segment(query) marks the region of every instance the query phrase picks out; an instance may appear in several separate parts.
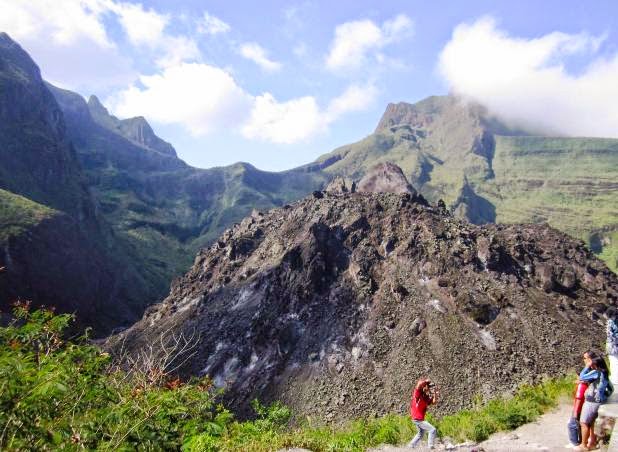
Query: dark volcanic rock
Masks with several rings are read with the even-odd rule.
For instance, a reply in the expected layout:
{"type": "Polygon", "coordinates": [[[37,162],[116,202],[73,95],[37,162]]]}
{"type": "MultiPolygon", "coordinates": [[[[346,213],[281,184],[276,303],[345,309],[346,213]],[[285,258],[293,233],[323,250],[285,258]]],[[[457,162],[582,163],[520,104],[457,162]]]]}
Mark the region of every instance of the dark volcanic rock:
{"type": "Polygon", "coordinates": [[[341,176],[336,176],[324,189],[325,192],[334,194],[341,193],[354,193],[356,190],[356,182],[352,181],[341,176]]]}
{"type": "Polygon", "coordinates": [[[376,193],[380,192],[399,193],[408,193],[416,196],[416,191],[408,182],[401,169],[397,165],[388,162],[375,165],[358,183],[357,191],[362,192],[371,192],[376,193]]]}
{"type": "Polygon", "coordinates": [[[225,387],[227,401],[242,414],[248,413],[248,404],[251,399],[280,400],[292,407],[295,413],[332,421],[389,412],[405,412],[411,387],[420,376],[431,376],[443,389],[442,413],[466,406],[477,393],[489,397],[515,388],[519,383],[537,381],[543,374],[561,374],[579,363],[579,351],[599,344],[604,334],[602,326],[591,318],[595,307],[616,303],[618,279],[579,242],[545,225],[476,226],[459,220],[422,202],[415,202],[409,193],[360,193],[318,197],[311,196],[292,205],[247,218],[224,233],[216,244],[198,254],[191,272],[174,283],[169,298],[151,309],[139,323],[109,343],[112,348],[122,340],[131,353],[148,344],[156,344],[160,333],[200,333],[198,354],[183,368],[183,374],[209,374],[218,386],[225,387]]]}

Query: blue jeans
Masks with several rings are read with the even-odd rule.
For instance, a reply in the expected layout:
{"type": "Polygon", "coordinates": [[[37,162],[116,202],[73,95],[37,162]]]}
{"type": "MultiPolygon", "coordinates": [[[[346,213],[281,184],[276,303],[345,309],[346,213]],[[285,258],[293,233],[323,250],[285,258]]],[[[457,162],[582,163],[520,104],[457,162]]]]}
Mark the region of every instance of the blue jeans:
{"type": "Polygon", "coordinates": [[[574,445],[579,445],[581,441],[581,429],[580,424],[577,418],[571,417],[567,425],[568,432],[569,438],[570,443],[574,445]]]}
{"type": "Polygon", "coordinates": [[[413,420],[413,422],[416,426],[418,428],[418,432],[408,445],[408,447],[416,447],[422,438],[425,431],[428,433],[428,444],[429,448],[433,448],[433,444],[436,434],[436,428],[426,421],[421,421],[413,420]]]}

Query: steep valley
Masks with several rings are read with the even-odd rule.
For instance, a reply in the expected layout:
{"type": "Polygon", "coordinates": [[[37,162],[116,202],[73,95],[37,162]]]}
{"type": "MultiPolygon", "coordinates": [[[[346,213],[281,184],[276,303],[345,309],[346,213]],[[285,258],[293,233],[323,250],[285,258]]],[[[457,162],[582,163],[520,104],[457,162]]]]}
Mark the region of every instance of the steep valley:
{"type": "Polygon", "coordinates": [[[294,170],[278,173],[261,171],[246,163],[240,163],[225,167],[206,169],[193,168],[178,158],[172,146],[156,137],[143,118],[133,118],[121,121],[108,113],[94,96],[87,103],[80,95],[48,85],[63,110],[71,137],[90,186],[99,202],[101,212],[131,253],[133,262],[138,263],[142,274],[153,288],[152,302],[168,294],[170,280],[186,271],[200,247],[213,241],[226,227],[240,220],[254,209],[268,209],[296,199],[321,186],[326,177],[320,174],[294,170]],[[141,132],[129,129],[138,125],[141,132]],[[135,136],[142,137],[142,142],[136,141],[135,136]],[[156,148],[147,144],[156,143],[156,148]]]}

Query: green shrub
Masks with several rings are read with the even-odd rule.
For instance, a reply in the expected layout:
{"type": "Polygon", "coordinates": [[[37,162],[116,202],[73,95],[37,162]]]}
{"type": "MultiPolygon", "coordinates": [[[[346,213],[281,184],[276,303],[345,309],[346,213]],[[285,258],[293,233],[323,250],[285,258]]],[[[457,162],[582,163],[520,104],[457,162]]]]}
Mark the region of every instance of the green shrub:
{"type": "Polygon", "coordinates": [[[109,355],[89,343],[86,335],[69,342],[64,339],[64,333],[71,320],[71,315],[54,315],[51,310],[30,311],[28,304],[22,303],[15,307],[13,323],[0,329],[0,449],[122,449],[178,449],[185,439],[198,435],[222,436],[232,419],[230,413],[214,403],[212,385],[205,379],[182,384],[176,379],[160,379],[150,384],[135,371],[131,376],[112,365],[109,355]]]}

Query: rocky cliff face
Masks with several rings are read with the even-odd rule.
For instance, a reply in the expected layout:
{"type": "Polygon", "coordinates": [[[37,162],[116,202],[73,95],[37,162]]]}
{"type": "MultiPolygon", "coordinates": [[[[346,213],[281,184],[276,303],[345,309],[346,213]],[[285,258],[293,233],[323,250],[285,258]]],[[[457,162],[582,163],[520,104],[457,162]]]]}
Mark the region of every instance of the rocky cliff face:
{"type": "Polygon", "coordinates": [[[97,97],[93,95],[88,99],[88,107],[91,115],[95,122],[104,127],[126,138],[132,142],[151,150],[170,156],[177,157],[176,152],[172,145],[158,137],[143,116],[120,120],[114,116],[109,114],[108,110],[102,105],[97,97]]]}
{"type": "Polygon", "coordinates": [[[546,225],[476,226],[452,217],[444,207],[433,207],[417,194],[338,191],[318,192],[296,203],[264,213],[256,212],[228,230],[213,245],[197,254],[192,270],[174,282],[170,296],[149,310],[143,319],[126,332],[110,341],[112,349],[122,343],[132,352],[156,342],[161,334],[199,334],[198,353],[181,370],[186,374],[209,374],[218,386],[226,388],[228,403],[244,414],[251,399],[282,400],[300,416],[308,415],[328,421],[406,410],[411,387],[420,376],[429,376],[443,386],[444,400],[439,409],[448,412],[467,405],[475,394],[488,396],[514,389],[519,383],[538,380],[543,374],[560,374],[578,364],[580,351],[599,344],[604,334],[598,318],[608,305],[618,302],[618,279],[583,244],[546,225]]]}
{"type": "Polygon", "coordinates": [[[87,227],[96,226],[96,222],[93,204],[73,148],[68,140],[62,113],[54,98],[45,86],[41,78],[39,69],[24,50],[4,33],[0,34],[0,188],[24,195],[36,201],[71,214],[87,227]]]}
{"type": "Polygon", "coordinates": [[[126,262],[126,255],[101,215],[68,133],[62,110],[41,78],[39,69],[24,50],[4,33],[0,33],[0,267],[7,267],[0,288],[0,308],[8,312],[10,303],[18,297],[31,300],[38,305],[56,306],[62,312],[77,312],[79,324],[94,326],[98,333],[109,332],[115,326],[133,321],[143,312],[143,281],[126,262]]]}
{"type": "Polygon", "coordinates": [[[377,165],[370,171],[366,174],[358,184],[357,191],[362,192],[378,192],[403,193],[407,193],[412,195],[416,195],[416,191],[408,182],[401,169],[397,166],[391,163],[382,163],[377,165]]]}

